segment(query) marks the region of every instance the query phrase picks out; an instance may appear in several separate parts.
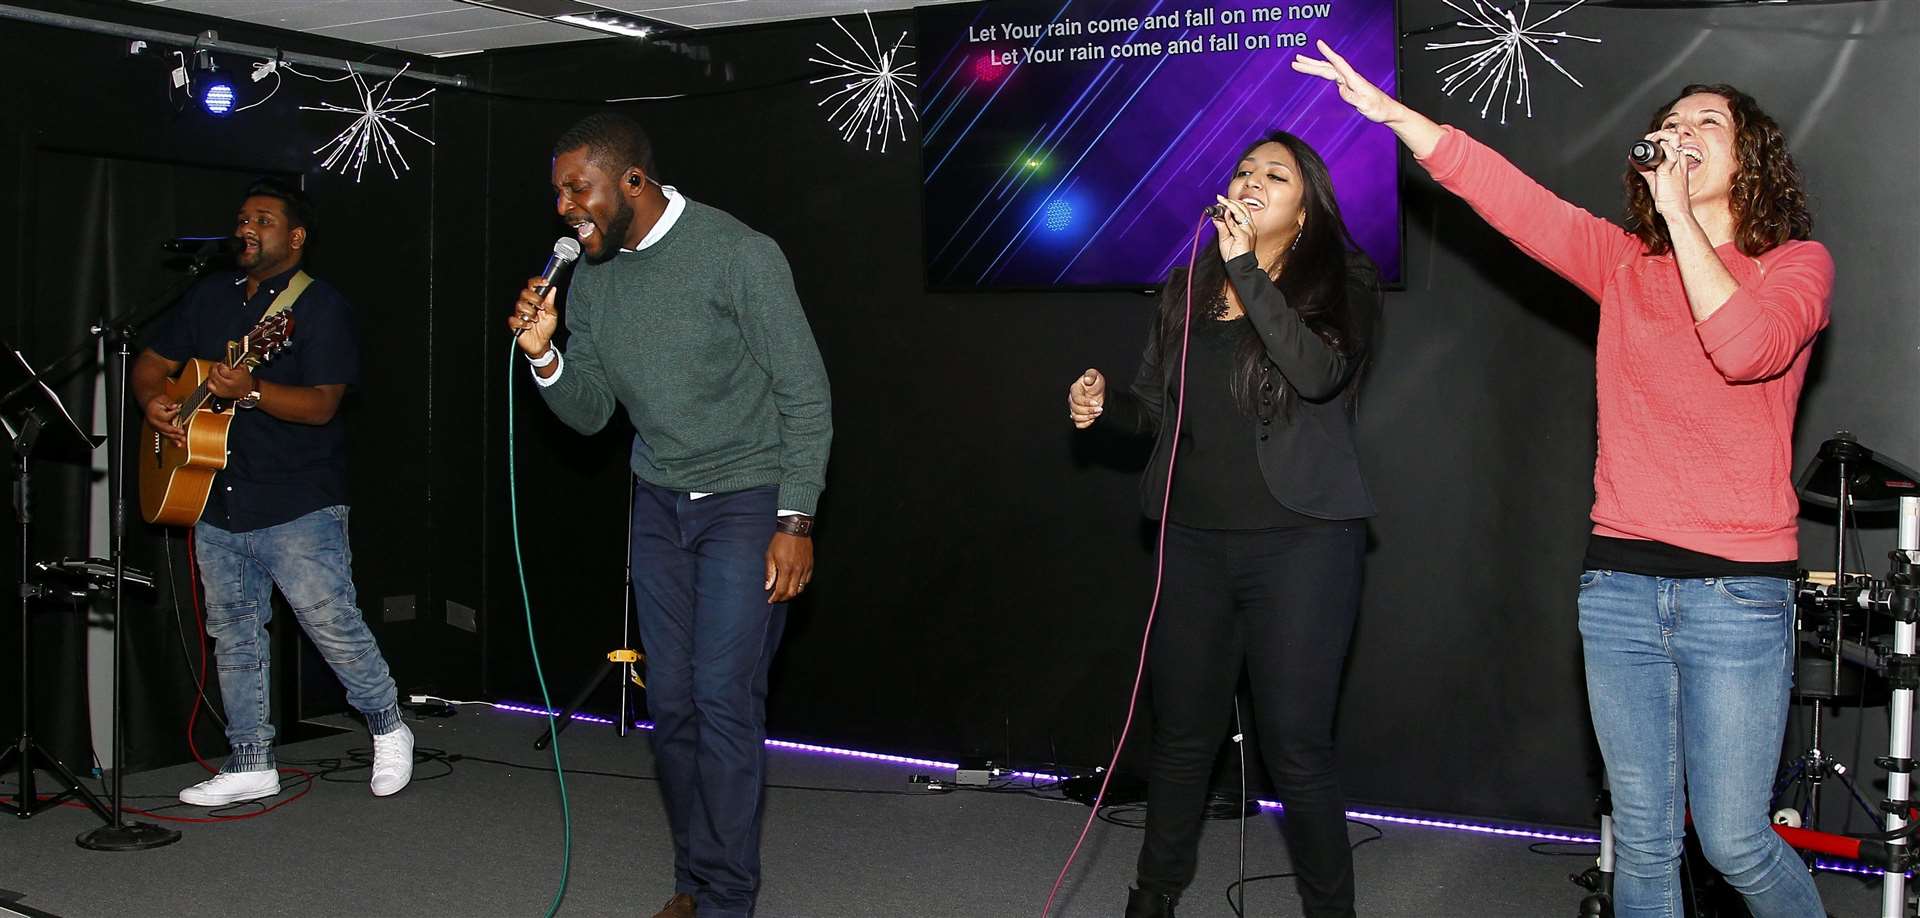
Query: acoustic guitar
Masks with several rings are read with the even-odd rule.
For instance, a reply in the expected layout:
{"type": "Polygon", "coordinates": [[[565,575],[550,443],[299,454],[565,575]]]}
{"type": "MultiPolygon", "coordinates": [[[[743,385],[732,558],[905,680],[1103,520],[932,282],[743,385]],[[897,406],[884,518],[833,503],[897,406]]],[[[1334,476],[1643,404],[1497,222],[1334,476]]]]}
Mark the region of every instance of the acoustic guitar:
{"type": "MultiPolygon", "coordinates": [[[[214,362],[192,357],[163,387],[164,395],[181,405],[175,420],[185,428],[185,445],[181,447],[144,422],[138,463],[142,518],[160,525],[191,526],[202,516],[216,474],[228,463],[228,436],[234,408],[207,389],[214,362]]],[[[264,318],[238,342],[229,342],[226,366],[251,370],[263,364],[290,344],[293,327],[292,313],[283,311],[264,318]]]]}

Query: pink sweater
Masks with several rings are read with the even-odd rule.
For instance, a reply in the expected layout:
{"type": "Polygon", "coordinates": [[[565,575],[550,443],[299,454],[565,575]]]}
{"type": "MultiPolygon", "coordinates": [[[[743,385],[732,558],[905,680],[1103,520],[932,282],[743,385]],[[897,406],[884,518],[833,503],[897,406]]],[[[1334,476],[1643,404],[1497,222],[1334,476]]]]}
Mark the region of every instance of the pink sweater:
{"type": "Polygon", "coordinates": [[[1828,250],[1813,241],[1790,241],[1758,257],[1744,256],[1733,242],[1715,250],[1740,287],[1707,321],[1694,322],[1674,257],[1644,255],[1637,237],[1556,197],[1495,152],[1452,127],[1422,164],[1439,183],[1457,195],[1530,256],[1566,279],[1601,304],[1596,356],[1598,431],[1593,532],[1601,536],[1652,540],[1732,560],[1768,562],[1798,559],[1797,500],[1792,484],[1792,428],[1814,336],[1826,326],[1834,268],[1828,250]]]}

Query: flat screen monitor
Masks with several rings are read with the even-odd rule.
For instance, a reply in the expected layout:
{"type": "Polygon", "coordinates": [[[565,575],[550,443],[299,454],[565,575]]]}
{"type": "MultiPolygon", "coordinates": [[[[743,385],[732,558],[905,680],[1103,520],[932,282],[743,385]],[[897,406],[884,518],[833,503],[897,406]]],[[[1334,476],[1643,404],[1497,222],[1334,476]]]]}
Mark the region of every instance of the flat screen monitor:
{"type": "Polygon", "coordinates": [[[1212,226],[1201,227],[1203,209],[1225,190],[1235,164],[1250,143],[1277,129],[1299,135],[1327,161],[1346,224],[1389,286],[1400,282],[1402,237],[1396,140],[1389,130],[1362,120],[1339,96],[1333,84],[1291,70],[1291,59],[1323,39],[1390,94],[1398,91],[1396,10],[1394,0],[996,0],[916,9],[924,188],[925,258],[930,289],[1149,288],[1163,284],[1171,267],[1187,263],[1196,231],[1211,245],[1212,226]]]}

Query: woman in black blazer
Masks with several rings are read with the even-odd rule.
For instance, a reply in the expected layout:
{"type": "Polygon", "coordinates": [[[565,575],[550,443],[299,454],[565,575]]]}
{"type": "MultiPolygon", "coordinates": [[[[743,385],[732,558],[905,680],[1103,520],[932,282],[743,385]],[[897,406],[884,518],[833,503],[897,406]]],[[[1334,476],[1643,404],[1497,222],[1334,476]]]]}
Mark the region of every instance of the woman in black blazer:
{"type": "Polygon", "coordinates": [[[1186,268],[1173,270],[1132,387],[1109,395],[1102,373],[1090,368],[1068,388],[1073,425],[1158,437],[1141,490],[1147,516],[1165,520],[1163,601],[1147,652],[1155,723],[1146,830],[1126,918],[1167,918],[1195,874],[1200,827],[1213,761],[1233,721],[1233,696],[1243,671],[1248,676],[1261,751],[1285,809],[1282,820],[1307,918],[1353,917],[1354,882],[1332,736],[1339,682],[1358,610],[1367,519],[1375,510],[1356,461],[1352,426],[1358,374],[1367,361],[1379,300],[1373,268],[1345,228],[1324,160],[1299,138],[1281,131],[1250,144],[1212,214],[1218,242],[1198,257],[1189,286],[1186,268]]]}

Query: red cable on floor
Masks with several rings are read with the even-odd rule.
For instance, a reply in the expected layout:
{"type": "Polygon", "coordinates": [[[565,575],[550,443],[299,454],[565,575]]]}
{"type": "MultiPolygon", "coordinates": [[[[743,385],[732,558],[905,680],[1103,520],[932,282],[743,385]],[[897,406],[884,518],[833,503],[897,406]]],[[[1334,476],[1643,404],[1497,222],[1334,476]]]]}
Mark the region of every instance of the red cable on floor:
{"type": "Polygon", "coordinates": [[[1040,917],[1047,918],[1063,883],[1097,816],[1133,722],[1147,658],[1148,647],[1164,581],[1165,542],[1168,514],[1184,406],[1184,389],[1186,378],[1186,362],[1192,314],[1193,292],[1193,276],[1200,236],[1208,221],[1204,218],[1195,229],[1186,281],[1187,287],[1174,423],[1170,445],[1166,484],[1159,523],[1159,536],[1156,548],[1156,578],[1123,728],[1089,814],[1075,844],[1054,883],[1040,917]]]}

